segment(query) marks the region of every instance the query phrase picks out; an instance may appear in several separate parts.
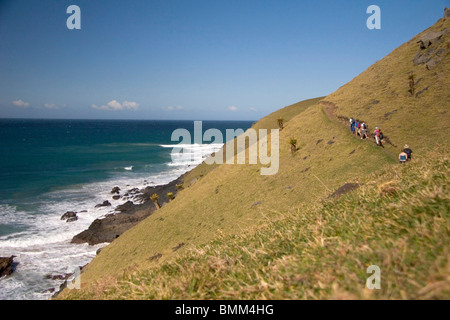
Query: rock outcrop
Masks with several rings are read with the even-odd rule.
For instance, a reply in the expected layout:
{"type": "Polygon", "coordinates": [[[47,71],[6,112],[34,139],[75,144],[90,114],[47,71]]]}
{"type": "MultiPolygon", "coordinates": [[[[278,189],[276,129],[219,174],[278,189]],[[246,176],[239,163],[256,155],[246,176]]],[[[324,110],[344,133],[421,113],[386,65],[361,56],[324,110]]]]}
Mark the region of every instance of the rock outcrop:
{"type": "Polygon", "coordinates": [[[107,200],[105,200],[102,204],[98,204],[94,207],[97,208],[109,206],[111,206],[111,203],[107,200]]]}
{"type": "MultiPolygon", "coordinates": [[[[87,243],[93,245],[103,243],[110,243],[120,236],[124,232],[132,227],[153,213],[155,209],[154,204],[150,200],[150,196],[155,193],[158,194],[161,205],[168,202],[167,193],[171,192],[175,195],[177,191],[176,184],[183,184],[183,176],[167,184],[154,187],[147,187],[141,190],[134,188],[125,193],[122,199],[127,199],[132,198],[133,201],[130,200],[115,208],[115,214],[110,214],[102,219],[97,219],[92,223],[88,229],[74,236],[71,243],[87,243]]],[[[95,207],[111,205],[107,200],[104,203],[95,207]]],[[[117,189],[111,190],[117,192],[117,189]]]]}
{"type": "Polygon", "coordinates": [[[61,216],[61,220],[66,220],[66,222],[73,222],[78,220],[77,212],[69,211],[67,212],[61,216]]]}
{"type": "MultiPolygon", "coordinates": [[[[413,60],[415,65],[420,65],[425,64],[426,68],[430,70],[434,69],[442,60],[444,56],[448,54],[448,49],[444,42],[444,37],[450,33],[450,27],[440,31],[431,31],[422,36],[417,42],[419,45],[419,50],[413,60]]],[[[450,10],[446,10],[447,13],[450,10]]]]}
{"type": "Polygon", "coordinates": [[[7,276],[13,273],[14,269],[14,261],[15,256],[10,256],[12,257],[0,257],[0,277],[7,276]]]}

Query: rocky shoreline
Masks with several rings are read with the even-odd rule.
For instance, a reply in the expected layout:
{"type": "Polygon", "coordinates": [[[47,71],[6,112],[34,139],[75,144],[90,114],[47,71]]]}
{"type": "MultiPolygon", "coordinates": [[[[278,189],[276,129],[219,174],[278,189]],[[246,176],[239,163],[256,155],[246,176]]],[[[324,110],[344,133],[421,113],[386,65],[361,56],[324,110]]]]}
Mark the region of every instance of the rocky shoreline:
{"type": "MultiPolygon", "coordinates": [[[[75,244],[87,243],[90,245],[94,245],[102,243],[109,243],[113,241],[126,231],[152,214],[156,209],[155,204],[151,201],[150,196],[156,193],[159,197],[159,204],[163,205],[169,201],[166,195],[170,192],[176,195],[177,191],[177,185],[183,184],[185,174],[168,184],[150,187],[151,186],[141,189],[135,188],[127,190],[122,196],[119,187],[116,186],[111,189],[112,199],[116,200],[121,198],[128,201],[120,205],[115,208],[115,213],[109,214],[103,218],[94,220],[91,224],[88,229],[74,236],[71,242],[75,244]]],[[[68,211],[60,218],[69,222],[76,221],[76,212],[68,211]]],[[[107,206],[111,206],[110,201],[106,200],[101,204],[99,204],[95,207],[107,206]]]]}
{"type": "MultiPolygon", "coordinates": [[[[114,213],[110,214],[103,218],[94,220],[87,230],[83,231],[72,238],[71,243],[77,244],[86,243],[93,245],[104,243],[110,243],[116,239],[123,233],[137,224],[152,214],[156,209],[155,205],[149,196],[157,194],[159,198],[158,201],[161,206],[169,202],[167,194],[172,192],[175,198],[178,189],[177,185],[183,185],[187,172],[176,179],[164,185],[152,186],[148,186],[142,189],[134,188],[127,190],[121,195],[121,189],[117,186],[113,187],[111,191],[111,198],[115,200],[123,199],[128,201],[117,206],[114,213]]],[[[45,291],[55,294],[51,297],[55,298],[67,285],[67,279],[73,275],[69,273],[61,275],[47,275],[45,279],[60,280],[64,280],[57,291],[54,287],[45,291]]],[[[76,211],[69,211],[62,215],[61,220],[66,220],[66,222],[74,222],[78,219],[76,211]]],[[[108,199],[94,207],[112,206],[108,199]]]]}

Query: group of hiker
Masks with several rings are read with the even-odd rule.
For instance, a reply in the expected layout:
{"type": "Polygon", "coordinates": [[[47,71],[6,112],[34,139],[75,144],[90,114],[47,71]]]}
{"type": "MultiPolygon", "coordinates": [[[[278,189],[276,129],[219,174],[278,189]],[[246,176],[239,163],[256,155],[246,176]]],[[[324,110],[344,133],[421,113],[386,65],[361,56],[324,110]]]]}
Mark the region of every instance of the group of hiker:
{"type": "MultiPolygon", "coordinates": [[[[352,117],[349,119],[350,125],[350,129],[353,134],[363,139],[369,138],[368,127],[366,123],[362,121],[356,120],[352,117]]],[[[403,149],[399,155],[399,162],[402,164],[412,159],[412,151],[408,145],[406,144],[403,149]]],[[[375,141],[376,145],[383,147],[383,141],[384,137],[382,132],[380,128],[376,127],[373,134],[375,141]]]]}
{"type": "MultiPolygon", "coordinates": [[[[354,118],[350,118],[350,128],[352,132],[352,134],[354,134],[362,139],[364,139],[369,138],[368,129],[367,123],[356,120],[354,118]]],[[[381,130],[377,127],[376,126],[374,133],[374,138],[377,145],[382,147],[383,137],[384,139],[383,134],[381,130]]]]}

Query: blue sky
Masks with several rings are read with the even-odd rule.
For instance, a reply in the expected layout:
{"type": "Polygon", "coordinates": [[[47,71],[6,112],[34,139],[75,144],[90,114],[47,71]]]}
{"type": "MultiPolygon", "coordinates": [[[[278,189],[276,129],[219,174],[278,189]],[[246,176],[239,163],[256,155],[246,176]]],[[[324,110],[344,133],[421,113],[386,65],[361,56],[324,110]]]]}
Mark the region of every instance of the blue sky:
{"type": "Polygon", "coordinates": [[[450,6],[450,1],[438,0],[429,1],[413,0],[299,0],[293,1],[239,0],[167,0],[163,1],[149,0],[69,0],[0,0],[0,118],[148,119],[221,120],[256,120],[280,108],[305,99],[328,95],[442,17],[445,6],[450,6]],[[381,30],[369,30],[366,26],[368,5],[379,5],[381,12],[381,30]],[[68,5],[78,5],[81,10],[81,30],[69,30],[65,24],[69,16],[66,12],[68,5]]]}

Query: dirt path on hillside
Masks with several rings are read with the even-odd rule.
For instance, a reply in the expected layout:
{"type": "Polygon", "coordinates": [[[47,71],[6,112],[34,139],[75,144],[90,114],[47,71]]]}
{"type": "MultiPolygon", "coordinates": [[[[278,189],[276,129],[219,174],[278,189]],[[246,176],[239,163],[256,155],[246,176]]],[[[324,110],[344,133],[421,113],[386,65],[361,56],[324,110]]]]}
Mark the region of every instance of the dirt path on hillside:
{"type": "MultiPolygon", "coordinates": [[[[322,100],[318,103],[323,106],[323,110],[329,119],[334,122],[344,125],[348,128],[349,128],[349,122],[350,118],[344,116],[340,116],[336,115],[336,112],[337,108],[335,104],[331,102],[322,100]]],[[[372,133],[368,130],[367,135],[368,133],[368,138],[364,140],[375,144],[372,133]]],[[[394,159],[398,158],[391,152],[385,148],[383,147],[383,151],[390,157],[394,159]]],[[[392,143],[387,136],[385,136],[384,141],[389,144],[396,148],[398,147],[392,143]]]]}

